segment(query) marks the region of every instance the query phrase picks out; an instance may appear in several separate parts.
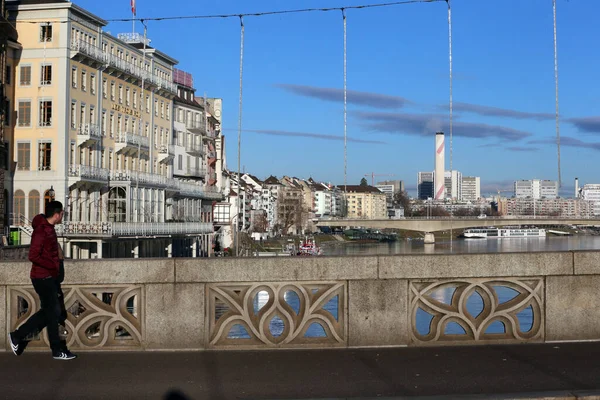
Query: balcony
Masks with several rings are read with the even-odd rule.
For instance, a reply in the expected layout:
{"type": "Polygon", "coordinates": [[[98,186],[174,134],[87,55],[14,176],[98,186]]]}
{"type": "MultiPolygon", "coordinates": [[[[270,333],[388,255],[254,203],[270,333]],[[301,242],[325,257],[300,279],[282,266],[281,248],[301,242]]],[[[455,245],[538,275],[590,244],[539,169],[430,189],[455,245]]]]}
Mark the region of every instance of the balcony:
{"type": "Polygon", "coordinates": [[[94,124],[80,124],[77,131],[77,136],[78,146],[92,146],[102,139],[102,134],[101,130],[99,126],[94,124]]]}
{"type": "Polygon", "coordinates": [[[190,132],[203,135],[206,134],[206,124],[202,122],[196,121],[189,121],[186,123],[186,127],[190,132]]]}
{"type": "Polygon", "coordinates": [[[163,163],[167,163],[175,158],[175,146],[171,144],[161,144],[159,145],[158,146],[158,158],[159,162],[163,163]]]}
{"type": "Polygon", "coordinates": [[[68,171],[69,181],[70,186],[79,182],[97,183],[104,184],[108,183],[109,174],[109,170],[104,168],[100,168],[91,166],[74,164],[76,165],[69,165],[68,171]]]}
{"type": "Polygon", "coordinates": [[[195,156],[202,156],[204,153],[202,144],[196,143],[189,143],[189,142],[185,144],[185,149],[188,154],[195,156]]]}
{"type": "Polygon", "coordinates": [[[200,185],[178,181],[178,191],[181,196],[197,197],[205,199],[214,200],[222,200],[224,196],[213,188],[210,187],[206,188],[200,185]]]}
{"type": "Polygon", "coordinates": [[[167,181],[167,177],[161,175],[127,170],[117,170],[113,171],[110,171],[110,178],[111,182],[127,182],[131,184],[164,188],[168,187],[167,181]]]}
{"type": "Polygon", "coordinates": [[[114,139],[116,146],[116,153],[123,153],[132,154],[138,152],[149,152],[149,138],[138,135],[131,133],[121,132],[116,134],[114,139]]]}
{"type": "Polygon", "coordinates": [[[66,222],[56,226],[57,235],[68,237],[119,237],[169,235],[183,235],[213,233],[213,223],[207,223],[194,222],[186,223],[170,223],[166,222],[156,223],[99,222],[66,222]]]}
{"type": "Polygon", "coordinates": [[[177,93],[177,86],[172,82],[143,69],[139,66],[106,51],[101,48],[88,43],[82,40],[72,40],[70,45],[71,51],[71,58],[94,68],[105,67],[107,73],[133,83],[137,83],[143,79],[147,88],[156,90],[163,93],[160,94],[175,96],[177,93]]]}

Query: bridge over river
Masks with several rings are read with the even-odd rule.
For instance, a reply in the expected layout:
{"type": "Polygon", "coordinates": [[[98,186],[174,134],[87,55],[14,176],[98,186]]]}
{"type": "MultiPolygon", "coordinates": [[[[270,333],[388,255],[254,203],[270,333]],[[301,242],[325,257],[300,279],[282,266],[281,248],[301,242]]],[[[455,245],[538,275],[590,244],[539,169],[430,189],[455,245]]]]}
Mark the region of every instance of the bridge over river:
{"type": "Polygon", "coordinates": [[[468,217],[448,217],[422,218],[388,219],[376,219],[372,220],[362,219],[321,219],[317,220],[316,225],[322,227],[359,227],[385,229],[397,229],[427,233],[429,232],[448,231],[452,229],[462,229],[486,226],[549,226],[572,225],[600,226],[600,218],[572,218],[550,217],[540,217],[529,216],[525,217],[491,217],[486,218],[468,217]]]}

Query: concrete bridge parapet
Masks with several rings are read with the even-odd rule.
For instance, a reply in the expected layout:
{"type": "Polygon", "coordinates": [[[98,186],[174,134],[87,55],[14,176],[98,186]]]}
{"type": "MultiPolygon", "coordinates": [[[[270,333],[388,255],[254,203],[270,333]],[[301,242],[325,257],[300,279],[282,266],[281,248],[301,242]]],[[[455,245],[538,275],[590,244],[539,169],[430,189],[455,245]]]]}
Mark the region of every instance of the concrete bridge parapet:
{"type": "MultiPolygon", "coordinates": [[[[376,256],[366,257],[219,258],[213,259],[117,259],[70,261],[66,263],[65,297],[69,314],[67,325],[70,346],[75,349],[94,350],[318,348],[380,346],[415,346],[600,340],[600,251],[565,252],[376,256]],[[478,315],[472,315],[464,304],[476,296],[482,308],[478,315]],[[421,331],[416,321],[424,317],[430,319],[428,332],[421,331]],[[489,333],[492,325],[505,327],[500,333],[489,333]],[[459,328],[460,333],[448,334],[449,324],[459,328]],[[526,324],[520,316],[525,312],[532,316],[526,324]],[[500,291],[511,294],[510,298],[501,298],[500,291]]],[[[7,334],[38,308],[38,300],[28,279],[29,262],[0,263],[0,304],[6,304],[5,312],[0,314],[0,341],[7,350],[7,334]]],[[[43,334],[31,342],[29,349],[46,349],[47,343],[43,334]]]]}

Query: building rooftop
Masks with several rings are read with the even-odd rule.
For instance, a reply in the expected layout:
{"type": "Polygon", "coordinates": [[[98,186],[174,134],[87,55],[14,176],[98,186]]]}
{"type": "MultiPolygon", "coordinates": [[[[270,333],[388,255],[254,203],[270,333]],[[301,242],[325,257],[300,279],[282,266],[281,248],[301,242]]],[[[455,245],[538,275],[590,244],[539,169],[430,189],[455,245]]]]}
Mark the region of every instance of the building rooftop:
{"type": "Polygon", "coordinates": [[[344,185],[338,185],[337,187],[343,191],[346,186],[346,191],[350,193],[375,193],[384,194],[377,188],[372,186],[366,185],[368,186],[354,185],[346,185],[344,188],[344,185]]]}

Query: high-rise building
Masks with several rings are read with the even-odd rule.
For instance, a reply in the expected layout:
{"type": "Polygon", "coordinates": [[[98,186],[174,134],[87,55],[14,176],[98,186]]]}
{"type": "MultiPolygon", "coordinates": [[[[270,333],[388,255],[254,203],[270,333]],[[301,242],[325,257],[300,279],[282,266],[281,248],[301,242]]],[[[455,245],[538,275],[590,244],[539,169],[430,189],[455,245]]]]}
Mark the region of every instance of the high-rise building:
{"type": "Polygon", "coordinates": [[[462,201],[468,201],[473,202],[477,201],[481,197],[480,192],[480,177],[474,177],[462,176],[462,201]]]}
{"type": "MultiPolygon", "coordinates": [[[[195,173],[208,161],[199,161],[200,151],[191,154],[186,147],[184,154],[193,173],[174,180],[175,143],[173,134],[174,98],[182,108],[200,111],[198,106],[186,103],[182,89],[189,90],[184,82],[174,82],[175,59],[153,47],[144,35],[131,33],[114,36],[103,30],[108,22],[72,3],[64,1],[29,0],[25,2],[9,2],[10,18],[16,26],[22,48],[15,63],[16,72],[14,109],[18,109],[13,147],[15,161],[13,214],[29,219],[43,211],[45,203],[53,199],[63,202],[67,215],[58,233],[64,237],[65,256],[76,258],[175,256],[205,256],[212,245],[206,235],[213,235],[213,224],[205,219],[211,203],[223,197],[220,189],[210,184],[210,177],[195,173]],[[40,20],[41,14],[47,22],[31,23],[40,20]]],[[[220,137],[220,123],[206,115],[205,137],[220,137]]],[[[214,148],[202,142],[203,157],[218,158],[214,148]]],[[[184,145],[195,143],[186,137],[184,145]]],[[[185,135],[192,132],[185,127],[185,135]]]]}
{"type": "Polygon", "coordinates": [[[522,180],[514,182],[514,196],[517,198],[531,198],[535,199],[548,198],[558,198],[558,182],[556,181],[533,179],[535,180],[522,180]]]}
{"type": "Polygon", "coordinates": [[[402,192],[406,190],[405,189],[404,182],[401,180],[385,180],[387,181],[382,181],[377,183],[377,185],[392,185],[394,193],[398,192],[402,192]]]}
{"type": "Polygon", "coordinates": [[[445,194],[446,198],[454,201],[458,201],[462,200],[462,173],[458,171],[454,170],[455,171],[445,171],[445,194]]]}
{"type": "Polygon", "coordinates": [[[434,172],[418,172],[418,183],[417,187],[418,193],[418,199],[422,200],[426,200],[434,197],[434,172]]]}

